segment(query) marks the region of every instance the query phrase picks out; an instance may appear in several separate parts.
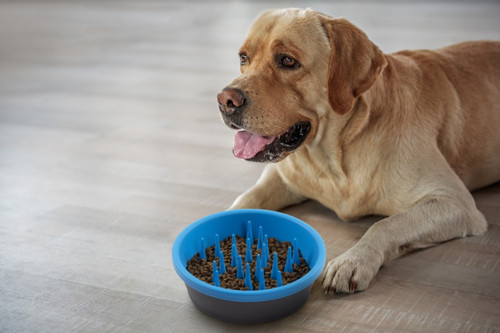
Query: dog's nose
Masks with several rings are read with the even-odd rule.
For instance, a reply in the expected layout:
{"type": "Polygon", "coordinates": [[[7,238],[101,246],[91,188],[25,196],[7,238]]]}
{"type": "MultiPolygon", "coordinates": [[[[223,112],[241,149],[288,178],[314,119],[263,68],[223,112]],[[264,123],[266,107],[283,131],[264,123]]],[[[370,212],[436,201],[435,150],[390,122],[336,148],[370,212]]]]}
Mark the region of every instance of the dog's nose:
{"type": "Polygon", "coordinates": [[[246,100],[244,95],[242,91],[238,89],[232,88],[225,88],[217,95],[217,99],[219,106],[220,112],[225,112],[230,114],[233,113],[244,105],[246,100]]]}

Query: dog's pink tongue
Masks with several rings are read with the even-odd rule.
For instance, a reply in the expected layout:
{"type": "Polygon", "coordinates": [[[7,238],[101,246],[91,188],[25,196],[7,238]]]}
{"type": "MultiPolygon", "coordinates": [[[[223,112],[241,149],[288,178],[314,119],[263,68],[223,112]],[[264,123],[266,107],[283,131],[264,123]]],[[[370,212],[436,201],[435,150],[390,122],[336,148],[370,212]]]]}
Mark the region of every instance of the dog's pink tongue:
{"type": "Polygon", "coordinates": [[[233,154],[238,158],[245,159],[249,159],[254,157],[258,153],[263,150],[264,150],[265,146],[274,141],[275,137],[266,137],[255,134],[250,133],[244,130],[236,132],[233,150],[233,154]]]}

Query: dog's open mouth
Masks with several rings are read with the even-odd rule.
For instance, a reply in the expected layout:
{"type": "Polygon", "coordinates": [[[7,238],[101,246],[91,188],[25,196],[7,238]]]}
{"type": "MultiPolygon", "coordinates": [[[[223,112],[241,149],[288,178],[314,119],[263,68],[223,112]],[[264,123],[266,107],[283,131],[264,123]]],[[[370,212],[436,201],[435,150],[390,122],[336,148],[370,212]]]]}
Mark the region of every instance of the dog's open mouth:
{"type": "Polygon", "coordinates": [[[311,126],[309,122],[299,122],[293,126],[287,131],[277,136],[262,136],[242,130],[238,131],[235,137],[235,141],[233,150],[233,154],[239,158],[251,161],[260,162],[271,162],[280,160],[284,153],[293,151],[300,147],[305,140],[311,129],[311,126]]]}

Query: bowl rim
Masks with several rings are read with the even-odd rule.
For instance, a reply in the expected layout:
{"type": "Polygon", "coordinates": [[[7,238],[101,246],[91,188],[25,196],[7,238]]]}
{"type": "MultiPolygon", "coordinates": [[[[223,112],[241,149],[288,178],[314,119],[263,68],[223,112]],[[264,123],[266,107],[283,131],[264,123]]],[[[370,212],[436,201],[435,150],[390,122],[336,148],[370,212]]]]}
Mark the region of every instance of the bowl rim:
{"type": "Polygon", "coordinates": [[[181,279],[192,288],[206,295],[220,299],[231,301],[246,302],[256,302],[272,300],[288,296],[306,288],[314,282],[319,276],[323,270],[326,258],[326,248],[323,240],[317,231],[307,223],[293,216],[279,212],[261,209],[236,209],[215,213],[204,217],[187,226],[177,237],[172,248],[172,253],[174,268],[181,279]],[[236,290],[216,287],[199,279],[190,273],[182,263],[180,255],[180,246],[185,237],[194,229],[201,224],[224,216],[241,215],[245,214],[270,215],[279,219],[283,219],[290,223],[294,223],[298,225],[311,235],[315,242],[318,252],[318,258],[315,264],[311,267],[309,272],[296,281],[281,287],[263,290],[236,290]]]}

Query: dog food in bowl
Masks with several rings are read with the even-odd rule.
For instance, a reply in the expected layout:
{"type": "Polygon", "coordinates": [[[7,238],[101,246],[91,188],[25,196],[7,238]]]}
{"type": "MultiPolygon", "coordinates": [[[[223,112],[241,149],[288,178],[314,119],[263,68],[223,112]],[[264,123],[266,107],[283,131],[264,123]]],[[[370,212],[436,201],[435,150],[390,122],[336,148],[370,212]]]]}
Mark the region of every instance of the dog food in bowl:
{"type": "Polygon", "coordinates": [[[202,249],[188,261],[187,270],[196,277],[203,281],[228,289],[241,290],[269,289],[288,284],[304,276],[310,269],[297,247],[292,245],[289,241],[280,242],[277,238],[268,238],[263,232],[263,228],[259,226],[259,236],[251,242],[246,241],[250,237],[242,237],[234,234],[219,243],[219,248],[214,245],[206,249],[202,249]],[[239,266],[236,257],[241,256],[241,261],[249,264],[250,282],[244,280],[247,274],[243,265],[239,266]],[[218,275],[218,283],[214,283],[214,274],[218,275]],[[264,277],[264,284],[261,283],[260,274],[264,277]],[[250,254],[251,259],[247,261],[247,253],[250,254]],[[276,258],[277,264],[274,264],[274,252],[276,258]],[[269,259],[269,253],[273,254],[269,259]],[[201,255],[201,251],[206,252],[201,255]]]}

